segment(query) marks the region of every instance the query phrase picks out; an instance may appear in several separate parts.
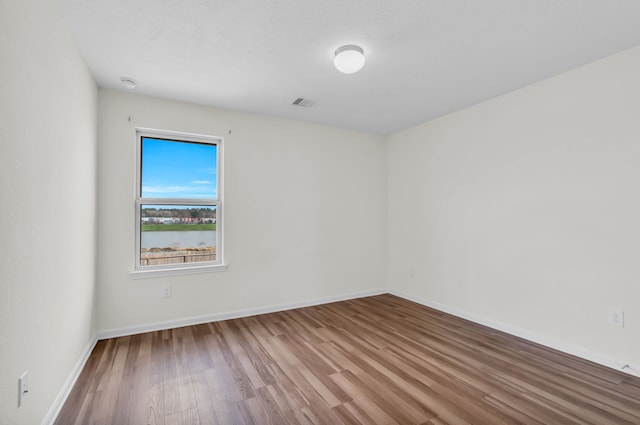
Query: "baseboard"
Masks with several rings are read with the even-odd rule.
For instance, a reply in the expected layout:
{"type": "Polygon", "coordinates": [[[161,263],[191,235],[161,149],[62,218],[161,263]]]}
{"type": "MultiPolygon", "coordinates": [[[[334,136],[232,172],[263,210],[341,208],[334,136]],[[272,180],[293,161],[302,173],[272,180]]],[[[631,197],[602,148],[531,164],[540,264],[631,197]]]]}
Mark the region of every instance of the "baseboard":
{"type": "Polygon", "coordinates": [[[632,365],[594,352],[528,331],[507,324],[471,314],[458,309],[422,298],[409,295],[400,291],[379,289],[381,290],[366,291],[316,299],[242,310],[153,323],[100,331],[87,346],[72,371],[44,419],[41,425],[52,425],[60,412],[98,340],[186,326],[258,315],[360,298],[388,293],[413,302],[480,324],[577,357],[581,358],[606,367],[632,375],[640,377],[640,365],[632,365]]]}
{"type": "Polygon", "coordinates": [[[274,305],[252,309],[240,310],[231,312],[219,313],[180,319],[133,326],[99,331],[96,338],[100,340],[154,331],[162,330],[219,321],[253,316],[260,314],[264,314],[318,305],[384,294],[387,290],[379,289],[381,290],[366,291],[316,299],[283,304],[274,305]]]}
{"type": "Polygon", "coordinates": [[[389,289],[388,293],[455,316],[530,341],[592,362],[631,375],[640,377],[640,365],[634,365],[596,353],[578,346],[568,344],[558,340],[541,335],[504,323],[468,313],[455,308],[425,299],[412,296],[402,292],[389,289]]]}
{"type": "Polygon", "coordinates": [[[387,290],[381,290],[367,291],[317,299],[284,304],[275,305],[253,309],[249,309],[232,312],[200,316],[188,318],[127,327],[109,330],[99,331],[85,349],[42,422],[41,425],[53,425],[86,363],[98,340],[147,332],[174,328],[223,320],[246,317],[275,312],[354,299],[384,294],[387,290]]]}
{"type": "Polygon", "coordinates": [[[70,375],[64,384],[58,395],[54,401],[47,414],[41,423],[43,425],[53,425],[76,382],[86,363],[97,342],[97,338],[95,336],[87,346],[74,366],[70,375]]]}

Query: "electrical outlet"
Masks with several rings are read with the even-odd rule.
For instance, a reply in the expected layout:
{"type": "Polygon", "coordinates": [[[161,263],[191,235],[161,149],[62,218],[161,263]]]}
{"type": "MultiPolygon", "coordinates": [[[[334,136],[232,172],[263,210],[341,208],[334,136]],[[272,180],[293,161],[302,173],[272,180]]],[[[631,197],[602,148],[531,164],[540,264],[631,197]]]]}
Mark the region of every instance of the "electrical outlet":
{"type": "Polygon", "coordinates": [[[624,327],[624,313],[622,310],[616,309],[611,309],[610,311],[609,309],[608,320],[608,324],[612,326],[620,327],[624,327]]]}
{"type": "Polygon", "coordinates": [[[163,286],[161,295],[164,299],[165,298],[171,297],[172,293],[172,289],[171,285],[165,285],[166,286],[163,286]]]}
{"type": "Polygon", "coordinates": [[[27,397],[29,391],[28,376],[28,371],[25,371],[19,379],[18,382],[18,407],[20,407],[23,403],[27,397]]]}

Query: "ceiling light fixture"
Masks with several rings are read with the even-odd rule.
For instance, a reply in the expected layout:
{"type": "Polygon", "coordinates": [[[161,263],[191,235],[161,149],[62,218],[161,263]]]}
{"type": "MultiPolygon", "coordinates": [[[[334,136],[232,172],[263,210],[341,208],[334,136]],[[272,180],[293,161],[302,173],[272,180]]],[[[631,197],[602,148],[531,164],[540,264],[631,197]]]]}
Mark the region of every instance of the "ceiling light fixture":
{"type": "Polygon", "coordinates": [[[127,88],[128,89],[132,90],[136,88],[137,82],[131,78],[125,77],[121,77],[120,79],[123,86],[127,88]]]}
{"type": "Polygon", "coordinates": [[[339,71],[346,74],[351,74],[360,70],[363,66],[365,62],[364,50],[360,46],[354,45],[345,45],[340,47],[335,51],[334,64],[339,71]]]}

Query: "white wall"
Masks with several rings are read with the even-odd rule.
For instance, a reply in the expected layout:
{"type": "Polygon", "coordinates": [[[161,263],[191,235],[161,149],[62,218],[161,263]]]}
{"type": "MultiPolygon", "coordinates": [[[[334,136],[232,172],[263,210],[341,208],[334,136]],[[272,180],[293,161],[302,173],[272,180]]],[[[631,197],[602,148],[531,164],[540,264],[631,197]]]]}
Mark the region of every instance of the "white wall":
{"type": "Polygon", "coordinates": [[[97,92],[95,84],[59,18],[48,0],[0,1],[0,424],[38,424],[45,418],[83,354],[90,346],[95,335],[94,312],[96,177],[97,92]],[[30,393],[23,407],[17,408],[18,377],[29,369],[30,393]]]}
{"type": "Polygon", "coordinates": [[[99,191],[98,304],[99,328],[106,331],[195,317],[229,313],[293,303],[297,303],[384,289],[386,282],[386,150],[384,137],[291,121],[216,109],[106,90],[99,90],[99,191]],[[225,272],[133,280],[128,276],[133,267],[134,233],[135,127],[142,127],[205,134],[224,137],[225,202],[224,207],[225,256],[230,268],[225,272]],[[161,287],[169,282],[173,287],[172,298],[160,298],[161,287]]]}
{"type": "Polygon", "coordinates": [[[640,50],[636,48],[391,136],[388,145],[389,199],[389,289],[408,296],[495,325],[596,358],[640,366],[640,50]],[[625,329],[607,326],[608,309],[621,308],[625,313],[625,329]]]}

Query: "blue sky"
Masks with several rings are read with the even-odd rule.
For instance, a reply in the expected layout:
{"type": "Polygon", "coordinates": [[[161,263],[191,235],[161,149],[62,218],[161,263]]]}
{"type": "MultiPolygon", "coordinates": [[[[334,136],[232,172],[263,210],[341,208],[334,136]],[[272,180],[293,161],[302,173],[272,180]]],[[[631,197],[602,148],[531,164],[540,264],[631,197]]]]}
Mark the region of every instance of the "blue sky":
{"type": "Polygon", "coordinates": [[[142,184],[141,197],[146,198],[217,198],[216,176],[217,172],[217,146],[207,144],[175,142],[158,139],[143,137],[142,164],[142,184]]]}

